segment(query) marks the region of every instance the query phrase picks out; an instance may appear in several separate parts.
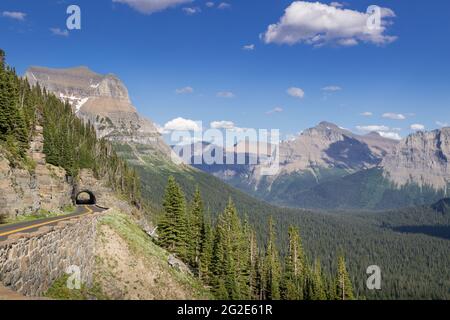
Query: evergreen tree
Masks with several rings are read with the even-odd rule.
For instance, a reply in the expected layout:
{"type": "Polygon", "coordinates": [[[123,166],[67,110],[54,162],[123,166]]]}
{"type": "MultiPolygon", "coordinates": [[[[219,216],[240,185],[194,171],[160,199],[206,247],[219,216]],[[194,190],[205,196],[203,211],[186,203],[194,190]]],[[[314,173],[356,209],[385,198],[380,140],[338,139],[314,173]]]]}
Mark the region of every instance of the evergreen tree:
{"type": "Polygon", "coordinates": [[[265,280],[267,283],[265,286],[265,299],[272,300],[279,300],[280,298],[281,266],[278,251],[276,245],[276,236],[274,228],[273,218],[270,216],[269,223],[269,235],[268,242],[266,248],[266,254],[264,263],[265,275],[265,280]]]}
{"type": "Polygon", "coordinates": [[[285,261],[285,267],[282,285],[282,298],[288,300],[299,300],[303,299],[303,293],[305,289],[305,257],[298,229],[290,225],[288,232],[289,241],[288,246],[288,250],[285,261]]]}
{"type": "Polygon", "coordinates": [[[211,264],[213,253],[213,247],[214,235],[213,230],[210,219],[205,218],[202,226],[201,235],[201,249],[199,265],[198,270],[199,278],[203,280],[207,284],[212,283],[210,278],[212,274],[211,269],[211,264]]]}
{"type": "Polygon", "coordinates": [[[197,268],[199,264],[200,255],[201,247],[202,233],[204,221],[204,216],[203,203],[200,192],[199,188],[197,187],[195,192],[194,197],[190,206],[189,215],[188,222],[189,220],[189,227],[188,231],[189,235],[188,240],[188,258],[189,262],[193,267],[197,268]]]}
{"type": "Polygon", "coordinates": [[[186,258],[187,245],[186,241],[187,231],[187,222],[185,198],[181,189],[173,176],[169,177],[163,202],[164,214],[158,226],[160,235],[160,243],[170,251],[176,253],[182,259],[186,258]]]}
{"type": "Polygon", "coordinates": [[[354,298],[352,284],[346,268],[345,259],[343,256],[339,256],[338,261],[338,266],[337,275],[335,281],[335,298],[338,300],[353,300],[354,298]]]}

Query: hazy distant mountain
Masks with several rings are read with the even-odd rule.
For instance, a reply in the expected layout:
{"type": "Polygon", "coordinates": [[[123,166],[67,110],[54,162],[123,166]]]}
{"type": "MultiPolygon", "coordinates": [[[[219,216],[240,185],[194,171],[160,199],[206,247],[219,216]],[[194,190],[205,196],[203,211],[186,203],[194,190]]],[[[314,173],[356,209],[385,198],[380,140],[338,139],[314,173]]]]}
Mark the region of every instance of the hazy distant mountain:
{"type": "MultiPolygon", "coordinates": [[[[396,147],[397,141],[385,138],[376,133],[371,133],[364,136],[355,134],[328,122],[322,122],[316,126],[306,130],[293,139],[281,143],[279,148],[280,158],[280,170],[275,176],[261,176],[260,165],[209,165],[204,163],[195,167],[205,171],[211,173],[233,185],[254,195],[276,203],[283,204],[289,203],[288,199],[291,194],[311,188],[323,182],[333,180],[361,170],[375,167],[380,164],[384,156],[396,147]]],[[[256,147],[252,145],[245,147],[240,144],[233,149],[236,154],[244,153],[248,159],[254,157],[256,147]]]]}
{"type": "Polygon", "coordinates": [[[78,116],[94,125],[99,137],[104,137],[112,141],[122,143],[137,143],[147,145],[164,154],[169,154],[170,150],[163,140],[153,122],[140,116],[130,100],[127,89],[120,79],[111,74],[105,75],[98,74],[85,67],[80,67],[65,69],[54,69],[42,67],[32,67],[27,70],[25,76],[31,84],[39,84],[62,99],[69,102],[78,116]]]}
{"type": "Polygon", "coordinates": [[[402,207],[413,205],[431,204],[443,198],[448,197],[448,189],[450,182],[450,169],[449,165],[450,151],[450,127],[428,132],[417,132],[400,141],[383,159],[379,166],[371,169],[359,171],[330,182],[322,183],[307,190],[291,190],[289,199],[284,204],[293,206],[315,208],[351,208],[382,209],[402,207]]]}

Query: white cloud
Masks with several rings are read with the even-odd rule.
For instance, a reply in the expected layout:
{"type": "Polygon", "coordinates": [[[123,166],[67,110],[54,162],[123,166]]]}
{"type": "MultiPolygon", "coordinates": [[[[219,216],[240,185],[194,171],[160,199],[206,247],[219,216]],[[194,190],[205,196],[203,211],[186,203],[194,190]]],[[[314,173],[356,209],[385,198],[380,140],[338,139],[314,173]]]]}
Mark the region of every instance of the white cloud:
{"type": "Polygon", "coordinates": [[[57,28],[51,28],[50,31],[55,35],[59,36],[68,37],[69,35],[69,31],[65,29],[61,30],[63,29],[57,28]]]}
{"type": "Polygon", "coordinates": [[[327,86],[321,89],[324,91],[331,92],[341,91],[343,89],[339,86],[333,85],[329,86],[327,86]]]}
{"type": "Polygon", "coordinates": [[[369,117],[373,116],[373,113],[371,112],[364,112],[360,114],[362,116],[369,117]]]}
{"type": "Polygon", "coordinates": [[[400,140],[403,138],[396,132],[378,132],[382,137],[395,140],[400,140]]]}
{"type": "Polygon", "coordinates": [[[386,126],[382,125],[369,125],[365,126],[359,126],[355,127],[360,131],[367,132],[385,132],[390,130],[390,128],[386,126]]]}
{"type": "Polygon", "coordinates": [[[381,14],[382,20],[380,28],[369,28],[368,25],[370,14],[349,9],[345,9],[335,5],[329,5],[318,2],[295,1],[286,9],[284,14],[280,19],[278,23],[269,25],[266,32],[260,36],[266,44],[272,43],[294,45],[292,44],[303,43],[318,46],[329,44],[344,46],[353,46],[362,42],[382,45],[390,43],[396,40],[397,37],[386,35],[387,27],[392,23],[391,18],[395,17],[395,13],[391,9],[385,8],[381,8],[381,14]]]}
{"type": "Polygon", "coordinates": [[[198,7],[186,7],[182,9],[187,15],[193,15],[201,12],[201,9],[198,7]]]}
{"type": "Polygon", "coordinates": [[[418,131],[423,131],[425,130],[425,126],[422,124],[412,124],[410,127],[411,130],[418,131]]]}
{"type": "Polygon", "coordinates": [[[215,7],[214,6],[214,2],[208,1],[210,2],[206,2],[205,5],[209,8],[215,7]]]}
{"type": "Polygon", "coordinates": [[[189,119],[185,119],[181,117],[178,117],[166,123],[163,128],[163,132],[166,133],[172,131],[200,131],[201,129],[200,125],[198,123],[194,121],[189,119]]]}
{"type": "Polygon", "coordinates": [[[398,132],[402,130],[399,128],[391,128],[387,126],[383,125],[368,125],[366,126],[356,126],[357,130],[365,133],[376,132],[382,136],[383,137],[391,139],[399,140],[403,139],[402,138],[398,132]]]}
{"type": "Polygon", "coordinates": [[[3,11],[2,14],[3,17],[6,17],[21,21],[25,20],[27,14],[22,12],[10,11],[3,11]]]}
{"type": "Polygon", "coordinates": [[[402,114],[390,113],[385,113],[381,116],[384,118],[390,119],[393,120],[405,120],[406,118],[406,116],[402,114]]]}
{"type": "Polygon", "coordinates": [[[436,121],[436,125],[440,126],[441,127],[448,127],[449,125],[448,123],[439,121],[436,121]]]}
{"type": "Polygon", "coordinates": [[[126,4],[138,11],[145,14],[150,14],[164,10],[178,5],[192,2],[194,0],[112,0],[113,2],[118,3],[126,4]]]}
{"type": "Polygon", "coordinates": [[[242,49],[247,51],[251,51],[255,49],[255,45],[254,44],[250,44],[248,45],[244,45],[242,49]]]}
{"type": "Polygon", "coordinates": [[[293,97],[300,98],[300,99],[304,98],[305,94],[304,90],[300,88],[296,87],[292,87],[287,89],[287,94],[293,97]]]}
{"type": "Polygon", "coordinates": [[[188,86],[181,88],[175,90],[176,94],[190,94],[194,92],[194,89],[192,87],[188,86]]]}
{"type": "Polygon", "coordinates": [[[275,107],[275,108],[266,112],[266,114],[270,115],[271,114],[275,113],[279,113],[283,112],[283,108],[279,107],[275,107]]]}
{"type": "Polygon", "coordinates": [[[233,129],[235,128],[235,124],[231,121],[214,121],[210,123],[210,127],[214,129],[233,129]]]}
{"type": "Polygon", "coordinates": [[[221,10],[227,9],[231,8],[231,5],[229,3],[223,2],[219,4],[217,8],[221,10]]]}
{"type": "Polygon", "coordinates": [[[234,98],[235,96],[233,92],[225,91],[221,91],[217,93],[216,96],[222,98],[234,98]]]}
{"type": "Polygon", "coordinates": [[[344,4],[337,2],[332,2],[331,1],[330,6],[338,8],[340,8],[344,7],[344,4]]]}

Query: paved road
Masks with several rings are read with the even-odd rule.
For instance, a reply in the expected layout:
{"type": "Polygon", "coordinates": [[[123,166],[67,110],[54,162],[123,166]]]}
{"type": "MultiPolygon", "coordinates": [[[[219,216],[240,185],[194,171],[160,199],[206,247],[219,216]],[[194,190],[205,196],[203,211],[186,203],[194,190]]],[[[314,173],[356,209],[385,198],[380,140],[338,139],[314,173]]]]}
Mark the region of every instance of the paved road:
{"type": "Polygon", "coordinates": [[[31,233],[37,231],[40,227],[47,226],[52,226],[56,225],[60,221],[68,220],[76,217],[80,217],[98,212],[106,210],[92,205],[81,205],[77,206],[75,212],[67,215],[54,217],[22,222],[13,224],[4,225],[0,225],[0,241],[6,240],[8,236],[13,234],[20,233],[31,233]]]}

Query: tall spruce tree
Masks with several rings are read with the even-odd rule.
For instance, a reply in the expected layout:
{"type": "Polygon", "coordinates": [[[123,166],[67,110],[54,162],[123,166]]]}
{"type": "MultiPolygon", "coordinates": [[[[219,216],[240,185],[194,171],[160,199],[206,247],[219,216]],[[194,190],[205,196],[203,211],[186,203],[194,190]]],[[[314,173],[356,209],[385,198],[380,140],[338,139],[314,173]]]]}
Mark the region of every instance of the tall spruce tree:
{"type": "Polygon", "coordinates": [[[338,300],[353,300],[354,298],[353,289],[351,281],[346,268],[345,258],[342,255],[338,257],[338,268],[336,277],[335,282],[335,298],[338,300]]]}
{"type": "Polygon", "coordinates": [[[288,230],[288,251],[285,260],[285,267],[282,284],[282,298],[288,300],[299,300],[303,299],[303,293],[305,289],[305,266],[306,264],[305,257],[298,229],[292,226],[290,226],[288,230]]]}
{"type": "Polygon", "coordinates": [[[161,245],[170,251],[176,253],[180,258],[185,259],[187,251],[187,219],[185,197],[180,187],[173,176],[169,176],[163,203],[164,214],[159,223],[158,228],[160,236],[159,240],[161,245]]]}
{"type": "Polygon", "coordinates": [[[276,244],[276,234],[275,232],[273,219],[274,218],[270,217],[269,222],[269,233],[268,242],[266,248],[266,254],[264,263],[265,275],[265,280],[267,283],[265,286],[265,299],[272,300],[279,300],[281,297],[280,293],[281,273],[281,267],[278,250],[276,244]]]}
{"type": "Polygon", "coordinates": [[[198,268],[200,256],[201,248],[202,233],[204,222],[204,214],[203,203],[199,189],[197,185],[192,202],[190,205],[188,220],[188,261],[194,268],[198,268]]]}

